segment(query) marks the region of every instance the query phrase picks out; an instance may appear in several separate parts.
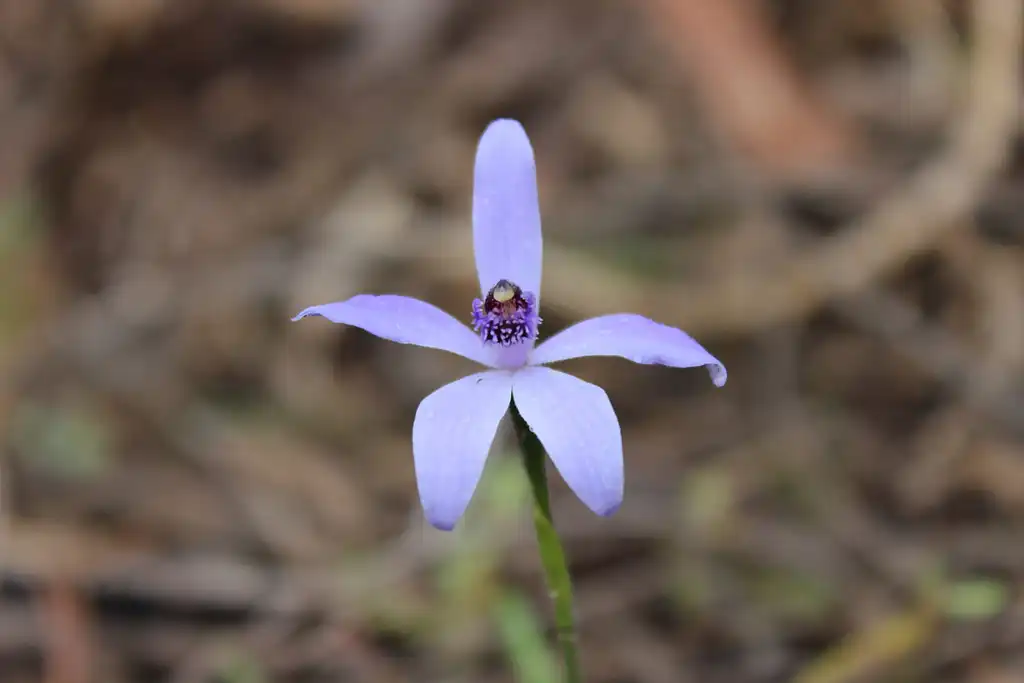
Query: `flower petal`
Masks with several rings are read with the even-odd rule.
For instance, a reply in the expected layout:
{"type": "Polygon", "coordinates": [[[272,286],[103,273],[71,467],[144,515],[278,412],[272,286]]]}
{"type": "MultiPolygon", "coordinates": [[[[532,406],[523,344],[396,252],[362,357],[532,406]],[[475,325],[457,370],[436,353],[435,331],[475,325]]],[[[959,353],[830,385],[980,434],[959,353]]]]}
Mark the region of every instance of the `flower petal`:
{"type": "Polygon", "coordinates": [[[623,496],[624,475],[621,433],[616,415],[604,390],[599,387],[567,374],[546,368],[533,367],[517,371],[513,377],[513,397],[519,413],[538,437],[566,483],[587,506],[599,515],[610,515],[620,506],[623,496]]]}
{"type": "Polygon", "coordinates": [[[726,383],[727,373],[725,366],[688,335],[677,328],[666,326],[636,314],[615,314],[585,320],[566,329],[540,344],[531,354],[530,363],[536,365],[587,356],[619,356],[640,364],[659,364],[674,367],[706,366],[715,385],[721,387],[726,383]]]}
{"type": "Polygon", "coordinates": [[[395,295],[357,295],[345,301],[309,307],[294,317],[293,321],[308,316],[322,316],[335,323],[342,323],[358,327],[379,337],[392,341],[448,351],[490,367],[494,361],[478,336],[452,316],[433,305],[413,298],[395,295]]]}
{"type": "Polygon", "coordinates": [[[540,298],[542,250],[541,224],[533,150],[523,127],[516,120],[500,119],[491,123],[481,137],[476,155],[473,203],[473,229],[474,249],[481,290],[484,295],[501,279],[507,279],[540,298]]]}
{"type": "Polygon", "coordinates": [[[413,446],[415,469],[420,497],[426,518],[434,527],[450,531],[464,512],[480,479],[488,453],[500,422],[510,406],[512,382],[510,373],[502,372],[483,372],[465,377],[441,388],[424,399],[417,408],[413,428],[413,446]]]}

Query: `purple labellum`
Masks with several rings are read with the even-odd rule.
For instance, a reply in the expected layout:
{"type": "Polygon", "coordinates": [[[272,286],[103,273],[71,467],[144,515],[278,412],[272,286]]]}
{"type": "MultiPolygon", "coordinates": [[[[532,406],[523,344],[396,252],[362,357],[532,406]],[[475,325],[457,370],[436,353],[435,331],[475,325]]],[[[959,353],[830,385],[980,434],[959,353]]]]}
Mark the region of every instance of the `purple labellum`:
{"type": "Polygon", "coordinates": [[[484,299],[475,299],[473,303],[473,328],[484,342],[507,347],[535,339],[541,320],[537,313],[535,296],[529,292],[523,292],[520,287],[503,278],[491,288],[484,299]]]}

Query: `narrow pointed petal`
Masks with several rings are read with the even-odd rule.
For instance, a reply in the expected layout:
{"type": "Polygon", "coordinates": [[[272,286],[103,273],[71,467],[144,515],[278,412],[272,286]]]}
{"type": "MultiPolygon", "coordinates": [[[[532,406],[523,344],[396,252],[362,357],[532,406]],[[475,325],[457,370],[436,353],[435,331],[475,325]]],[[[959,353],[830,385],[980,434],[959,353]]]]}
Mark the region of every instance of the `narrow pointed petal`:
{"type": "Polygon", "coordinates": [[[484,295],[501,279],[508,280],[540,298],[542,250],[541,222],[533,150],[523,127],[516,120],[500,119],[491,123],[482,135],[476,155],[473,202],[473,231],[474,249],[481,290],[484,295]]]}
{"type": "Polygon", "coordinates": [[[492,356],[476,334],[452,316],[431,304],[412,298],[395,295],[358,295],[345,301],[309,307],[292,319],[297,320],[309,316],[322,316],[333,322],[355,326],[379,337],[396,342],[443,350],[462,356],[486,366],[492,366],[492,356]]]}
{"type": "Polygon", "coordinates": [[[624,481],[621,432],[616,415],[604,390],[599,387],[567,374],[546,368],[533,367],[518,371],[514,376],[513,398],[518,411],[540,440],[566,483],[589,508],[599,515],[609,515],[616,511],[622,502],[624,481]]]}
{"type": "Polygon", "coordinates": [[[680,368],[706,366],[714,384],[720,388],[726,383],[727,373],[725,366],[688,335],[677,328],[666,326],[639,315],[631,314],[616,314],[589,319],[576,324],[555,335],[538,346],[531,354],[530,363],[537,365],[586,356],[619,356],[640,364],[657,364],[680,368]]]}
{"type": "Polygon", "coordinates": [[[451,530],[463,514],[471,499],[483,471],[486,459],[500,422],[510,406],[512,383],[511,374],[503,372],[484,372],[465,377],[441,388],[424,399],[417,408],[413,428],[413,445],[416,479],[425,516],[432,525],[443,530],[451,530]]]}

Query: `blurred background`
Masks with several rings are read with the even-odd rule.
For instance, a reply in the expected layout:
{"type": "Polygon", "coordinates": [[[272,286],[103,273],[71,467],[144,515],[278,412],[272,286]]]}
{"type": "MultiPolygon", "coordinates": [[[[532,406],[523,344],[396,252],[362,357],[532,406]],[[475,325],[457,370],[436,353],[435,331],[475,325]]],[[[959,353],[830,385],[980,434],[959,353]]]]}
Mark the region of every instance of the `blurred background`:
{"type": "Polygon", "coordinates": [[[554,512],[572,560],[587,680],[608,683],[1012,682],[1024,680],[1024,164],[1020,134],[1022,0],[520,0],[496,4],[461,0],[0,0],[0,679],[3,683],[557,681],[550,622],[519,465],[509,452],[493,457],[470,510],[454,535],[430,530],[419,513],[410,448],[412,416],[421,398],[472,368],[450,354],[382,342],[359,330],[289,318],[304,307],[367,292],[417,295],[467,321],[476,288],[469,223],[474,145],[487,123],[497,116],[521,119],[537,150],[545,238],[544,335],[586,316],[630,310],[685,329],[729,366],[729,385],[716,391],[702,370],[678,371],[608,359],[570,361],[564,368],[606,388],[623,424],[627,479],[625,505],[610,520],[592,516],[554,475],[554,512]]]}

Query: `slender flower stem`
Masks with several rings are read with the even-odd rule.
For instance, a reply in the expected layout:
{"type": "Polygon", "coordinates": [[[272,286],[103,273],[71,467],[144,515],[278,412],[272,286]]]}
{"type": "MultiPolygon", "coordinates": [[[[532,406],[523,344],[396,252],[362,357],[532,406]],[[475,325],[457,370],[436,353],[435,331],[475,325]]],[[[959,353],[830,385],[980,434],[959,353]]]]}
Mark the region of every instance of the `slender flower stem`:
{"type": "Polygon", "coordinates": [[[565,683],[578,683],[582,681],[576,645],[577,639],[574,617],[572,585],[565,554],[551,515],[546,474],[547,456],[541,443],[525,422],[513,403],[511,411],[533,497],[533,515],[539,550],[548,586],[554,605],[557,639],[562,653],[565,673],[565,683]]]}

